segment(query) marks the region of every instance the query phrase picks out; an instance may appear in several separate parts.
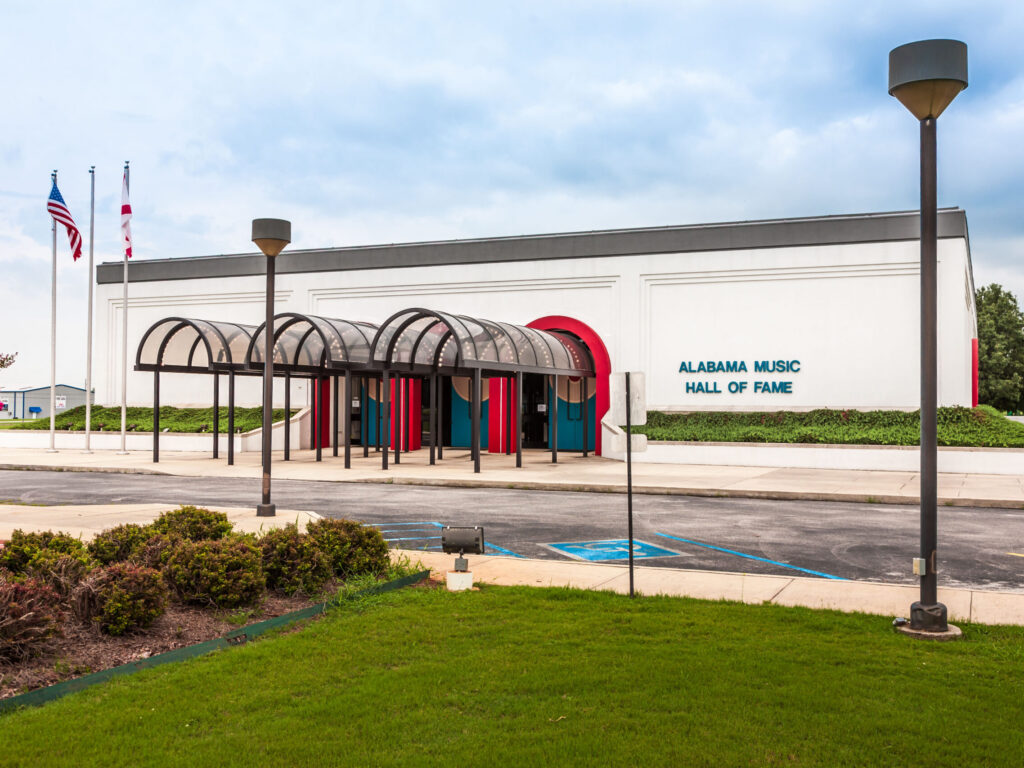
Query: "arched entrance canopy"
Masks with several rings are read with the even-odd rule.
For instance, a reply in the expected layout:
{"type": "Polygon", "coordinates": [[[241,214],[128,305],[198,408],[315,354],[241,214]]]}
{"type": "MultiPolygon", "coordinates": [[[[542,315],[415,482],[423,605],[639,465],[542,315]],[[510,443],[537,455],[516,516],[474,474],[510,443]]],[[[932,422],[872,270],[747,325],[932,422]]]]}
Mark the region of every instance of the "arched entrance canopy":
{"type": "MultiPolygon", "coordinates": [[[[288,312],[275,315],[273,358],[275,376],[290,373],[322,374],[330,370],[348,370],[365,368],[370,360],[371,343],[378,328],[371,323],[334,319],[288,312]]],[[[265,323],[261,323],[253,332],[244,359],[247,369],[262,370],[265,346],[265,323]]]]}
{"type": "Polygon", "coordinates": [[[229,322],[171,317],[157,322],[146,331],[138,345],[135,370],[192,373],[211,373],[233,371],[240,372],[245,365],[246,351],[251,341],[255,327],[229,322]]]}
{"type": "Polygon", "coordinates": [[[592,376],[594,368],[589,352],[578,342],[568,335],[500,322],[418,308],[413,308],[396,313],[383,323],[372,343],[372,366],[389,370],[422,374],[470,375],[477,371],[484,373],[505,374],[517,372],[580,376],[592,376]]]}

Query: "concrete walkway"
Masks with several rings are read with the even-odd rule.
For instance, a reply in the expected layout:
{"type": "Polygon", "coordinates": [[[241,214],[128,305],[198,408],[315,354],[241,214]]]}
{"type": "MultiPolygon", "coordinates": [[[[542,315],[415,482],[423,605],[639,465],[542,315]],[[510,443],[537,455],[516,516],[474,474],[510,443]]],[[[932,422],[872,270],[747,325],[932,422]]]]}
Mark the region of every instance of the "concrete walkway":
{"type": "MultiPolygon", "coordinates": [[[[146,524],[152,522],[160,513],[175,508],[173,504],[125,504],[42,506],[10,504],[0,504],[0,542],[8,541],[16,528],[26,531],[63,531],[88,542],[101,531],[123,524],[146,524]]],[[[253,507],[241,508],[210,506],[211,510],[225,513],[238,532],[256,533],[296,522],[300,530],[304,530],[308,522],[321,517],[316,512],[279,510],[274,518],[258,518],[253,507]]]]}
{"type": "MultiPolygon", "coordinates": [[[[755,604],[768,602],[779,605],[869,613],[888,617],[907,616],[911,603],[919,598],[918,587],[874,582],[686,570],[637,566],[634,572],[634,589],[641,594],[679,596],[710,600],[727,600],[755,604]]],[[[490,556],[469,557],[469,565],[476,581],[497,585],[554,586],[613,591],[627,595],[629,588],[628,566],[490,556]]],[[[976,590],[939,588],[938,600],[947,606],[950,621],[968,621],[985,624],[1024,625],[1024,594],[976,590]]],[[[407,557],[413,562],[420,562],[441,577],[453,567],[453,556],[434,552],[395,550],[394,557],[407,557]]]]}
{"type": "MultiPolygon", "coordinates": [[[[381,470],[379,453],[363,458],[360,450],[353,451],[352,469],[344,469],[342,457],[334,457],[328,448],[318,464],[312,451],[294,451],[292,461],[284,462],[282,453],[274,453],[274,478],[341,482],[382,483],[574,491],[625,492],[626,472],[624,463],[593,456],[585,459],[578,453],[560,453],[558,464],[551,464],[549,452],[525,451],[523,468],[516,468],[514,456],[483,454],[481,474],[473,474],[468,449],[446,449],[444,460],[430,467],[426,449],[403,455],[397,466],[391,457],[388,471],[381,470]]],[[[756,498],[918,504],[919,473],[904,472],[693,465],[635,464],[633,468],[634,492],[642,493],[756,498]]],[[[239,453],[233,466],[228,466],[225,458],[213,460],[208,453],[163,452],[159,464],[151,463],[151,453],[135,451],[123,456],[111,451],[49,453],[44,450],[0,448],[0,469],[48,469],[126,473],[152,473],[197,477],[259,477],[261,472],[259,453],[239,453]]],[[[1020,475],[940,474],[938,480],[939,505],[1024,509],[1024,466],[1020,475]]]]}

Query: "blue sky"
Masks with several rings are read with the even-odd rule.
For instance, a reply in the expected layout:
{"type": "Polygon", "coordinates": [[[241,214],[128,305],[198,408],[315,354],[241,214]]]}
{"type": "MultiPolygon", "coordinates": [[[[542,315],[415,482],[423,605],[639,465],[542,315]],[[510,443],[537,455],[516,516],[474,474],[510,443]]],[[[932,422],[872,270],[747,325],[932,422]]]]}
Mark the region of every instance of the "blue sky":
{"type": "MultiPolygon", "coordinates": [[[[50,233],[45,205],[51,169],[59,169],[61,191],[87,238],[90,164],[97,167],[96,261],[119,259],[120,168],[131,159],[136,258],[157,258],[248,251],[250,219],[272,215],[292,220],[295,248],[910,209],[917,206],[918,129],[912,117],[886,93],[888,51],[904,41],[951,36],[969,44],[971,85],[939,120],[939,203],[967,210],[977,285],[998,281],[1024,299],[1024,218],[1019,213],[1024,166],[1023,4],[1011,2],[601,2],[278,2],[72,3],[60,1],[0,6],[0,43],[6,75],[0,133],[0,351],[18,351],[17,365],[0,375],[0,386],[47,384],[49,377],[50,233]]],[[[59,233],[58,380],[84,383],[86,264],[72,264],[64,232],[59,233]]]]}

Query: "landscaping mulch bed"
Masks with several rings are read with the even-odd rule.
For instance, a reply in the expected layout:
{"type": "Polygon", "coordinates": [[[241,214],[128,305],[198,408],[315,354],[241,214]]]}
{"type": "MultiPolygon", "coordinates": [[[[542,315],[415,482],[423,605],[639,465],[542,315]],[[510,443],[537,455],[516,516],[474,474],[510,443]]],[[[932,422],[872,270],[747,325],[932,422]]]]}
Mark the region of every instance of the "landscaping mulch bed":
{"type": "Polygon", "coordinates": [[[216,638],[242,626],[283,615],[321,602],[322,598],[313,599],[302,596],[288,597],[282,594],[268,593],[258,607],[242,611],[218,611],[207,608],[172,604],[147,630],[115,637],[101,633],[97,625],[88,626],[69,614],[62,623],[63,636],[54,639],[45,654],[17,663],[0,662],[0,700],[39,688],[216,638]],[[226,620],[230,617],[245,617],[244,622],[226,620]]]}

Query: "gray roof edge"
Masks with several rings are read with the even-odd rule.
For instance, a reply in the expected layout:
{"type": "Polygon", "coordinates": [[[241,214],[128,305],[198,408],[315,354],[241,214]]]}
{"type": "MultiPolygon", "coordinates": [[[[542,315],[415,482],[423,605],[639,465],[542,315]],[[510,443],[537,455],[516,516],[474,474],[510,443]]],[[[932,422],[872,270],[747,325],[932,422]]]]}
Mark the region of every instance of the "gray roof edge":
{"type": "MultiPolygon", "coordinates": [[[[462,264],[511,262],[666,253],[674,253],[915,240],[919,238],[919,214],[915,211],[859,214],[580,232],[287,251],[277,258],[277,273],[301,273],[462,264]]],[[[265,256],[254,253],[136,261],[129,268],[129,282],[265,275],[265,256]]],[[[967,238],[966,212],[959,208],[946,208],[939,210],[938,231],[939,238],[967,238]]],[[[97,283],[105,285],[122,281],[122,261],[101,263],[97,268],[97,283]]]]}

